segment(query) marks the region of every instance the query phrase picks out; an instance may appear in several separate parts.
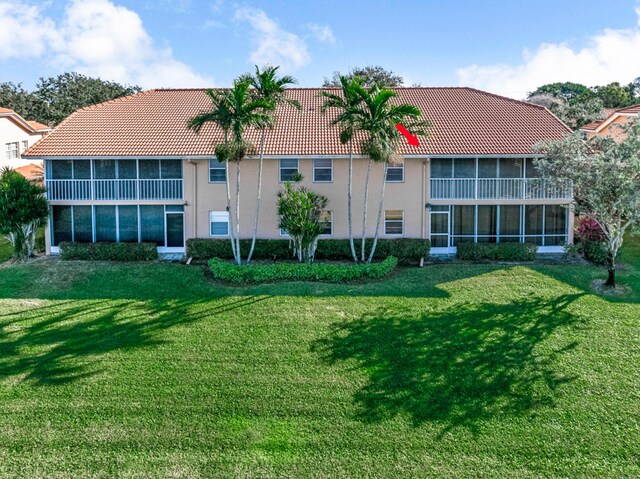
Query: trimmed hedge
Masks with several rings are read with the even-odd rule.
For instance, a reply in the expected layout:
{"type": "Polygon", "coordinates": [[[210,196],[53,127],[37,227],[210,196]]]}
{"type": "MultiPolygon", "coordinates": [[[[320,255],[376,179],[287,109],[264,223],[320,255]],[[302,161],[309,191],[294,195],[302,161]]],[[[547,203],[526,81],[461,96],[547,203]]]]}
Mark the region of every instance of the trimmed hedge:
{"type": "Polygon", "coordinates": [[[511,261],[534,261],[537,250],[537,245],[526,243],[477,243],[463,242],[457,244],[457,258],[464,260],[488,260],[511,261]]]}
{"type": "MultiPolygon", "coordinates": [[[[406,238],[400,239],[378,239],[375,257],[379,258],[393,256],[397,258],[400,263],[405,264],[418,263],[420,259],[428,257],[430,252],[430,240],[406,238]]],[[[207,260],[213,258],[232,259],[233,256],[229,239],[199,239],[187,239],[187,257],[202,260],[207,260]]],[[[262,260],[279,260],[292,258],[289,240],[270,240],[258,239],[256,243],[253,259],[262,260]]],[[[348,240],[326,239],[319,240],[315,258],[319,260],[339,261],[352,259],[350,248],[348,240]]],[[[251,240],[244,239],[240,241],[242,254],[245,259],[250,249],[251,240]]],[[[372,240],[367,240],[367,251],[371,250],[372,240]]],[[[356,241],[356,252],[360,251],[359,247],[360,241],[356,241]]]]}
{"type": "Polygon", "coordinates": [[[128,262],[139,261],[149,261],[158,259],[157,246],[155,243],[91,243],[69,242],[62,242],[60,245],[60,253],[63,260],[77,260],[110,261],[128,262]]]}
{"type": "Polygon", "coordinates": [[[236,284],[259,283],[274,281],[305,281],[346,282],[367,279],[379,279],[387,275],[396,267],[398,262],[397,258],[390,256],[380,263],[362,264],[364,265],[346,264],[316,263],[311,264],[301,263],[282,263],[247,265],[239,266],[222,259],[216,258],[209,260],[209,266],[214,278],[222,281],[236,284]]]}

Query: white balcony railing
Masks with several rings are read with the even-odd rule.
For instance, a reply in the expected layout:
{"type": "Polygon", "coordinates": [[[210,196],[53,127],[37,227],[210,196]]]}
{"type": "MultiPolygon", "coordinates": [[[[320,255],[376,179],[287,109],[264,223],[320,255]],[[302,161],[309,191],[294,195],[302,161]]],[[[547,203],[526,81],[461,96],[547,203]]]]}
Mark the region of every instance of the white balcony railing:
{"type": "Polygon", "coordinates": [[[47,198],[51,201],[86,200],[178,200],[183,199],[183,179],[144,179],[138,180],[134,179],[80,180],[56,180],[46,179],[47,198]]]}
{"type": "Polygon", "coordinates": [[[436,178],[431,180],[430,199],[459,199],[488,200],[571,200],[573,195],[571,181],[566,181],[561,184],[548,182],[542,179],[536,178],[436,178]]]}

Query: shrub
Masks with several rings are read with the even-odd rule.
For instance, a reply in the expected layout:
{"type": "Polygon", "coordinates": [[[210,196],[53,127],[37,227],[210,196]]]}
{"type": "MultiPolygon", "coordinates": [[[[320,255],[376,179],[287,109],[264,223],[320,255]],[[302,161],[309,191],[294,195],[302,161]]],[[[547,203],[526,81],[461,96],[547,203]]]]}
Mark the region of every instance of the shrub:
{"type": "MultiPolygon", "coordinates": [[[[417,264],[421,258],[430,256],[430,244],[429,240],[406,238],[400,239],[379,239],[376,254],[382,257],[395,256],[400,264],[417,264]]],[[[196,259],[206,260],[213,258],[232,259],[233,257],[229,239],[201,239],[187,239],[187,256],[196,259]]],[[[293,258],[293,254],[288,240],[257,240],[254,255],[254,259],[273,260],[280,260],[293,258]]],[[[336,239],[321,239],[318,243],[315,255],[315,259],[338,261],[344,260],[348,261],[352,259],[348,240],[336,239]]],[[[250,240],[240,240],[242,251],[247,251],[250,246],[250,240]]],[[[372,240],[367,240],[367,247],[371,248],[372,240]]]]}
{"type": "Polygon", "coordinates": [[[578,220],[578,226],[576,229],[576,239],[579,241],[605,241],[606,237],[602,229],[598,223],[594,218],[590,217],[580,217],[578,220]]]}
{"type": "Polygon", "coordinates": [[[588,217],[581,217],[578,221],[578,226],[576,229],[576,250],[582,253],[586,259],[596,264],[602,265],[606,263],[608,254],[607,249],[606,237],[600,226],[595,219],[588,217]]]}
{"type": "Polygon", "coordinates": [[[390,273],[397,265],[398,260],[394,257],[389,257],[380,263],[360,264],[300,263],[285,263],[237,265],[218,258],[210,259],[209,267],[215,279],[235,284],[258,283],[274,281],[309,281],[346,282],[367,279],[379,279],[390,273]]]}
{"type": "Polygon", "coordinates": [[[157,247],[156,243],[91,243],[69,242],[64,242],[60,244],[60,253],[63,260],[81,260],[129,262],[134,261],[150,261],[158,258],[157,247]]]}
{"type": "Polygon", "coordinates": [[[579,244],[585,258],[590,261],[596,264],[601,265],[606,264],[608,256],[607,245],[606,241],[594,241],[582,240],[579,244]]]}
{"type": "Polygon", "coordinates": [[[462,242],[457,245],[457,258],[465,260],[488,260],[511,261],[534,261],[538,246],[528,243],[479,243],[462,242]]]}

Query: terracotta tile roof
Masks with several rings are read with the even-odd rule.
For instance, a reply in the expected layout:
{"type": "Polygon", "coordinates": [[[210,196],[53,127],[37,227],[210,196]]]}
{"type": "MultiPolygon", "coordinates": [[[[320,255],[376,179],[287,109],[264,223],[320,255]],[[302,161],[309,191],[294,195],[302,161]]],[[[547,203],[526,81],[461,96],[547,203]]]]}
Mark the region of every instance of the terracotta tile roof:
{"type": "Polygon", "coordinates": [[[26,178],[30,180],[40,180],[44,178],[44,170],[42,166],[33,163],[28,165],[14,169],[21,174],[26,178]]]}
{"type": "Polygon", "coordinates": [[[0,114],[13,114],[16,113],[12,110],[7,108],[0,107],[0,114]]]}
{"type": "Polygon", "coordinates": [[[26,123],[30,126],[36,131],[47,131],[51,129],[50,127],[44,124],[31,120],[27,120],[26,123]]]}
{"type": "MultiPolygon", "coordinates": [[[[208,110],[210,102],[203,89],[168,89],[148,91],[79,110],[68,117],[54,131],[31,147],[24,156],[37,157],[78,156],[211,156],[216,143],[222,139],[222,132],[214,125],[207,125],[197,134],[187,129],[187,121],[197,113],[208,110]]],[[[425,118],[433,124],[430,138],[421,141],[420,147],[404,146],[400,153],[415,155],[497,154],[530,154],[534,144],[542,140],[559,138],[571,130],[543,107],[464,87],[438,88],[411,87],[398,89],[398,101],[413,104],[421,109],[425,118]]],[[[300,112],[291,106],[280,106],[276,126],[267,134],[266,155],[348,155],[348,147],[339,143],[338,129],[329,125],[336,112],[321,113],[322,99],[319,88],[298,88],[288,90],[288,95],[301,103],[304,109],[300,112]]],[[[258,131],[248,131],[248,139],[258,145],[258,131]]]]}

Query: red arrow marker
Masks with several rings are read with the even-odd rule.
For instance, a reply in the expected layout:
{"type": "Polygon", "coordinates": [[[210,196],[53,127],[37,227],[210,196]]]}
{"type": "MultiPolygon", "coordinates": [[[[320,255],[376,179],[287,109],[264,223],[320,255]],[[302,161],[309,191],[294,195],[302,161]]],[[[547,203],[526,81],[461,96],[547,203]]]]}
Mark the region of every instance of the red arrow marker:
{"type": "Polygon", "coordinates": [[[417,135],[412,135],[402,124],[398,123],[395,128],[408,140],[408,144],[414,146],[419,146],[419,143],[417,135]]]}

